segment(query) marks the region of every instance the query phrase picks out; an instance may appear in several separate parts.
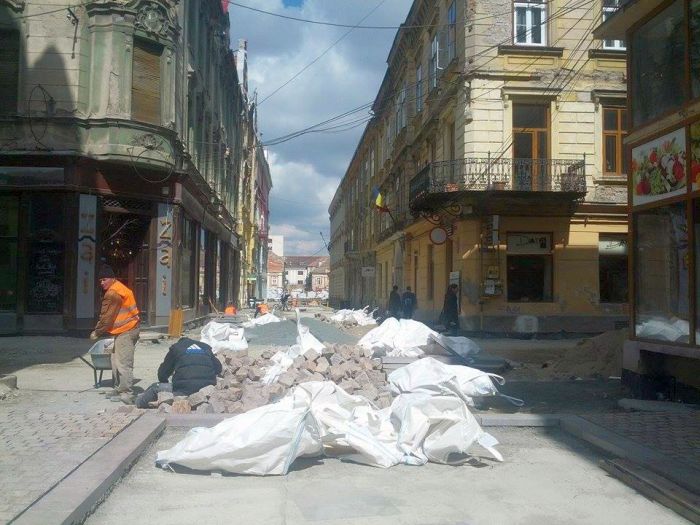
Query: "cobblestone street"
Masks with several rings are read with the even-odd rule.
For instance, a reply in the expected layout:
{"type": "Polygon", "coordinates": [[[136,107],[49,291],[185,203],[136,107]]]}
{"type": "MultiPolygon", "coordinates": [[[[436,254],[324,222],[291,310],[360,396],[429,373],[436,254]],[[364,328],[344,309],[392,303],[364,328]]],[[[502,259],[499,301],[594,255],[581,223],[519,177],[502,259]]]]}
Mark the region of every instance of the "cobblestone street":
{"type": "Polygon", "coordinates": [[[26,399],[19,398],[0,404],[0,489],[0,522],[8,522],[19,514],[141,415],[136,411],[123,413],[114,408],[101,414],[59,413],[41,410],[41,406],[29,408],[26,399]]]}

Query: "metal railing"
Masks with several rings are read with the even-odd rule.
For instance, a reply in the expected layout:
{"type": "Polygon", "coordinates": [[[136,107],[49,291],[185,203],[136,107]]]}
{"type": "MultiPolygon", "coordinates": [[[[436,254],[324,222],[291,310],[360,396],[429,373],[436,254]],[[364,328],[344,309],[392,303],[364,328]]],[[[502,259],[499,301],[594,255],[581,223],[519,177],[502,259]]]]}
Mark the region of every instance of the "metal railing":
{"type": "Polygon", "coordinates": [[[521,191],[544,192],[571,192],[586,193],[585,158],[577,160],[551,159],[535,159],[519,158],[513,159],[469,158],[452,161],[435,162],[426,166],[410,181],[409,198],[411,203],[429,193],[443,193],[459,191],[521,191]]]}

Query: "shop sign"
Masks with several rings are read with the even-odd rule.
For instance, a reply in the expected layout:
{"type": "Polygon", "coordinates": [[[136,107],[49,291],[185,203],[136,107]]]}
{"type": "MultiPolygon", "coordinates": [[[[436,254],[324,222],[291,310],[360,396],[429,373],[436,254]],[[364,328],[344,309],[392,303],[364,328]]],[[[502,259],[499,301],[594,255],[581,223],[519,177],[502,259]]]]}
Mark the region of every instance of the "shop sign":
{"type": "Polygon", "coordinates": [[[156,317],[169,317],[171,306],[172,272],[173,218],[172,206],[166,203],[158,203],[158,240],[157,251],[158,255],[156,292],[156,317]]]}
{"type": "Polygon", "coordinates": [[[376,271],[375,267],[371,266],[365,266],[361,267],[361,276],[370,278],[375,277],[376,271]]]}
{"type": "Polygon", "coordinates": [[[96,222],[97,196],[80,194],[79,199],[79,214],[77,247],[78,259],[77,263],[76,302],[76,317],[82,319],[95,317],[95,262],[96,240],[96,222]]]}
{"type": "Polygon", "coordinates": [[[681,128],[673,132],[662,136],[632,149],[632,184],[633,206],[645,204],[685,193],[686,189],[686,149],[685,128],[681,128]]]}
{"type": "Polygon", "coordinates": [[[512,233],[507,235],[507,249],[508,253],[535,254],[547,254],[551,253],[551,235],[544,233],[512,233]]]}
{"type": "Polygon", "coordinates": [[[429,236],[430,240],[433,244],[438,245],[444,244],[448,237],[448,233],[446,229],[442,227],[435,227],[430,231],[429,236]]]}

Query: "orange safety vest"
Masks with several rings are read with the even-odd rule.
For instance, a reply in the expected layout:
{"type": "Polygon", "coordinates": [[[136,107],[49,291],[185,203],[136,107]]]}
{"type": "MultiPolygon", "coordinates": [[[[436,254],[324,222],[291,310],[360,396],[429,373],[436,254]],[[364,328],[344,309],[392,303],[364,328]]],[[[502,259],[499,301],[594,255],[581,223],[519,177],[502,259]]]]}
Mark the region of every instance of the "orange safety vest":
{"type": "Polygon", "coordinates": [[[114,284],[108,289],[116,292],[121,298],[122,303],[112,328],[108,331],[111,335],[118,335],[128,331],[138,326],[139,322],[139,311],[137,307],[133,292],[127,287],[119,281],[115,280],[114,284]]]}
{"type": "Polygon", "coordinates": [[[228,306],[227,308],[226,306],[224,313],[228,315],[235,315],[237,312],[236,308],[233,306],[228,306]]]}
{"type": "Polygon", "coordinates": [[[258,306],[259,312],[261,314],[266,314],[269,312],[268,305],[264,303],[258,306]]]}

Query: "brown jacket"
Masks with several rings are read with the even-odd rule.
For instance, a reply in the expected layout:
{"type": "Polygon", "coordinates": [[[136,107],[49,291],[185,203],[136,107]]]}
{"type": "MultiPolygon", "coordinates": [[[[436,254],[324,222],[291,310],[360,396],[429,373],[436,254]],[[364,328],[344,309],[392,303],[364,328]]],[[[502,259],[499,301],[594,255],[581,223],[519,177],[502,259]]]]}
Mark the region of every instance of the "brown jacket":
{"type": "Polygon", "coordinates": [[[100,316],[94,331],[98,336],[107,335],[110,329],[112,328],[121,306],[122,300],[118,293],[110,289],[105,292],[102,300],[100,316]]]}

